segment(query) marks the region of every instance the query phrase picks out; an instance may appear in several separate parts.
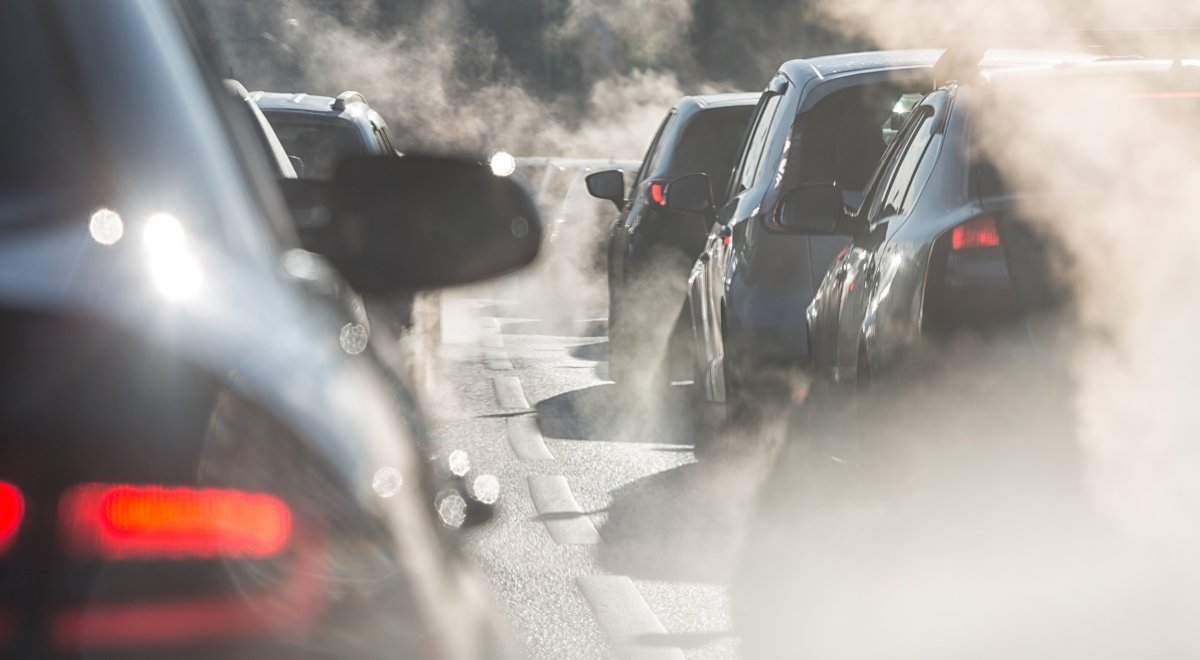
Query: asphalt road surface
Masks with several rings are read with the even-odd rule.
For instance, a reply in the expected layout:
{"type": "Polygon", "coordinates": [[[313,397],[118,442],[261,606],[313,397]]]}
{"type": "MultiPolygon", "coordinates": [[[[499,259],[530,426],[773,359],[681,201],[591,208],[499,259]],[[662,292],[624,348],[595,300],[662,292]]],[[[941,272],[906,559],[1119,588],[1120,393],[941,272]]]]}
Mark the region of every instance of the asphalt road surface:
{"type": "Polygon", "coordinates": [[[745,477],[755,457],[697,463],[692,452],[693,424],[685,408],[688,387],[676,384],[656,402],[624,400],[606,376],[606,329],[603,309],[584,309],[552,321],[535,312],[533,305],[506,296],[504,284],[446,294],[442,300],[442,328],[429,401],[436,445],[468,451],[474,472],[498,475],[503,493],[495,519],[464,532],[466,549],[486,577],[518,643],[530,658],[721,659],[738,657],[739,641],[731,615],[729,585],[752,500],[753,480],[745,477]]]}

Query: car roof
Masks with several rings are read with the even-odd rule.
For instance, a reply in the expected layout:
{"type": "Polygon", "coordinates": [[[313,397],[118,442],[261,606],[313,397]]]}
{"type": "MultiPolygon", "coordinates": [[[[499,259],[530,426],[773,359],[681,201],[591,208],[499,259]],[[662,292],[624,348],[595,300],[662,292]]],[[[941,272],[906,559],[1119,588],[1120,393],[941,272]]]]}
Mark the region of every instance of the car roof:
{"type": "MultiPolygon", "coordinates": [[[[933,67],[946,49],[884,50],[822,56],[788,61],[779,70],[796,84],[813,77],[826,79],[872,71],[933,67]]],[[[1007,49],[989,49],[979,64],[984,67],[1015,67],[1058,64],[1064,62],[1081,63],[1099,59],[1100,55],[1066,51],[1007,49]]]]}
{"type": "Polygon", "coordinates": [[[347,93],[338,98],[304,93],[255,91],[250,93],[250,98],[265,112],[289,112],[311,114],[332,117],[349,117],[370,113],[370,108],[360,95],[352,97],[347,93]],[[339,105],[338,101],[343,98],[347,101],[339,105]]]}
{"type": "Polygon", "coordinates": [[[697,95],[686,96],[679,103],[688,102],[693,103],[702,109],[751,105],[755,105],[761,96],[761,92],[739,92],[735,93],[728,93],[697,95]]]}

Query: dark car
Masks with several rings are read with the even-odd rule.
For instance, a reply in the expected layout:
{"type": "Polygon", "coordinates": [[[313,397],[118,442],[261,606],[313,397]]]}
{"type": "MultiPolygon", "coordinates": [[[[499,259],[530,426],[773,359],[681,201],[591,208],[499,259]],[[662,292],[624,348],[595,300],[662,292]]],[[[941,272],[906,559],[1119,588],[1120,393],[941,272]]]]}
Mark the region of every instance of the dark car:
{"type": "MultiPolygon", "coordinates": [[[[411,397],[390,387],[383,366],[343,331],[348,320],[337,302],[317,287],[319,262],[303,248],[249,117],[220,82],[191,4],[119,0],[104,3],[14,0],[0,8],[0,81],[39,100],[0,108],[0,326],[4,362],[0,418],[0,653],[7,657],[416,657],[477,658],[507,655],[481,585],[461,558],[438,513],[456,522],[453,494],[436,494],[415,447],[423,427],[411,397]]],[[[325,252],[351,285],[367,293],[467,280],[510,269],[535,257],[538,228],[514,239],[510,220],[537,217],[525,193],[476,162],[388,157],[344,161],[325,191],[339,239],[307,245],[325,252]],[[494,209],[446,195],[440,185],[495,197],[494,209]],[[422,213],[456,221],[414,228],[432,243],[414,240],[408,226],[422,218],[422,213]],[[466,231],[478,244],[446,242],[451,227],[466,231]],[[412,208],[415,220],[393,227],[412,208]]]]}
{"type": "MultiPolygon", "coordinates": [[[[997,131],[990,107],[1008,106],[1037,88],[1039,113],[1063,106],[1068,89],[1077,110],[1120,102],[1131,108],[1126,119],[1141,117],[1138,104],[1186,104],[1194,112],[1199,69],[1155,60],[1108,60],[1062,66],[963,75],[921,100],[886,160],[881,164],[861,209],[854,216],[804,211],[837,194],[829,184],[812,188],[796,208],[796,223],[817,233],[846,234],[852,241],[835,259],[806,314],[818,392],[851,399],[882,375],[890,375],[919,355],[918,348],[944,346],[965,334],[1000,339],[1011,355],[1026,354],[1050,342],[1043,319],[1061,313],[1070,293],[1059,276],[1066,270],[1066,254],[1026,214],[1054,217],[1040,208],[1056,199],[1078,197],[1103,181],[1089,180],[1084,156],[1056,153],[1058,181],[1013,184],[984,154],[979,137],[983,129],[997,131]],[[1152,91],[1104,96],[1096,90],[1130,88],[1129,79],[1152,91]]],[[[1100,112],[1092,112],[1089,150],[1119,149],[1105,140],[1113,132],[1103,125],[1100,112]]],[[[1022,144],[1020,124],[1003,131],[1008,146],[1022,144]]],[[[1139,147],[1147,152],[1161,149],[1151,141],[1162,137],[1151,134],[1139,147]]],[[[1106,193],[1114,204],[1121,202],[1115,191],[1106,193]]],[[[1178,164],[1195,168],[1196,162],[1185,159],[1178,164]]]]}
{"type": "Polygon", "coordinates": [[[649,147],[627,196],[623,175],[618,169],[592,173],[588,178],[589,191],[598,198],[611,200],[621,210],[611,229],[608,245],[609,331],[609,378],[621,384],[637,374],[649,376],[662,372],[664,382],[670,377],[670,355],[691,346],[690,335],[682,311],[686,298],[683,287],[688,271],[703,247],[708,226],[694,215],[670,210],[664,206],[663,187],[671,179],[690,172],[705,172],[722,196],[758,94],[717,94],[683,97],[666,115],[649,147]]]}
{"type": "MultiPolygon", "coordinates": [[[[342,158],[365,155],[394,155],[398,153],[384,119],[366,101],[362,94],[350,90],[334,97],[309,94],[254,91],[249,96],[261,110],[288,154],[296,165],[298,175],[303,179],[325,180],[332,177],[337,165],[342,158]]],[[[419,296],[414,292],[402,292],[385,300],[371,300],[371,306],[375,314],[385,319],[399,333],[405,333],[414,327],[419,296]]],[[[431,301],[426,307],[426,315],[436,316],[431,301]]],[[[297,221],[306,222],[308,218],[300,217],[297,221]]],[[[436,320],[428,325],[435,326],[436,320]]]]}
{"type": "Polygon", "coordinates": [[[302,178],[329,179],[340,159],[347,156],[372,154],[387,155],[396,153],[386,121],[369,106],[362,94],[352,91],[343,92],[337,98],[303,93],[290,93],[255,91],[249,96],[260,108],[274,129],[289,156],[298,158],[302,165],[297,171],[302,178]]]}
{"type": "MultiPolygon", "coordinates": [[[[846,204],[856,208],[878,162],[914,100],[933,88],[932,68],[941,50],[872,52],[812,58],[785,62],[762,95],[723,206],[717,208],[707,243],[689,276],[688,288],[699,383],[707,400],[715,402],[753,402],[792,395],[788,378],[808,365],[810,357],[804,313],[832,260],[846,244],[846,237],[791,233],[784,223],[790,193],[813,183],[836,182],[846,204]]],[[[707,186],[690,176],[667,185],[666,204],[684,210],[706,209],[707,186]]],[[[1006,51],[988,56],[987,66],[1068,60],[1072,54],[1006,51]]]]}

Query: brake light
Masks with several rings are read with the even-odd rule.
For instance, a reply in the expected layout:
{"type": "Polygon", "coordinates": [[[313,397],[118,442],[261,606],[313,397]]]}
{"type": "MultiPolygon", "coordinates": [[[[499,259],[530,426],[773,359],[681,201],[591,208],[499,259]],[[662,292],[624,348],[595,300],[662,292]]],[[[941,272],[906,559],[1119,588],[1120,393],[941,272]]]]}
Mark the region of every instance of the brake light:
{"type": "Polygon", "coordinates": [[[0,553],[5,552],[10,546],[15,538],[24,514],[24,501],[21,491],[13,484],[6,482],[0,482],[0,553]]]}
{"type": "Polygon", "coordinates": [[[999,247],[1001,242],[994,218],[990,216],[983,216],[971,220],[955,227],[952,231],[951,238],[951,250],[958,250],[987,247],[999,247]]]}
{"type": "Polygon", "coordinates": [[[75,552],[112,559],[158,558],[266,557],[278,554],[286,547],[292,532],[291,510],[281,499],[268,494],[219,489],[172,488],[155,486],[84,484],[63,495],[60,514],[66,541],[75,552]]]}
{"type": "Polygon", "coordinates": [[[649,191],[650,198],[657,206],[665,206],[665,185],[661,182],[650,182],[649,191]]]}

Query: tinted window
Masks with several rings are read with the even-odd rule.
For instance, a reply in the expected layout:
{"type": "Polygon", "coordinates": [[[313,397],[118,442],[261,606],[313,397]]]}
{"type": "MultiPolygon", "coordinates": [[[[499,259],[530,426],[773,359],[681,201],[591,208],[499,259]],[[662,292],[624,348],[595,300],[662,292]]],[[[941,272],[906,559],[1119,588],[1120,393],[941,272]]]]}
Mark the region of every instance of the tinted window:
{"type": "Polygon", "coordinates": [[[768,134],[779,105],[782,96],[778,94],[769,94],[761,101],[753,130],[749,137],[739,170],[737,183],[738,187],[736,192],[748,189],[758,180],[759,172],[765,151],[768,134]]]}
{"type": "Polygon", "coordinates": [[[865,212],[869,220],[874,221],[882,206],[882,202],[889,189],[888,185],[892,179],[900,157],[904,152],[903,148],[911,139],[920,121],[920,117],[914,117],[910,116],[906,125],[902,127],[897,137],[886,150],[882,160],[876,168],[870,180],[860,212],[865,212]]]}
{"type": "Polygon", "coordinates": [[[315,179],[330,179],[339,161],[349,156],[362,155],[365,151],[359,133],[352,123],[340,119],[299,121],[281,113],[272,113],[267,116],[288,155],[299,157],[304,162],[304,178],[315,179]]]}
{"type": "Polygon", "coordinates": [[[798,125],[800,134],[793,137],[792,143],[799,151],[795,182],[836,182],[843,190],[857,193],[863,191],[889,144],[896,136],[897,130],[902,124],[911,108],[906,102],[914,94],[908,88],[890,82],[864,85],[833,93],[803,115],[798,125]]]}
{"type": "Polygon", "coordinates": [[[663,145],[662,140],[663,136],[675,117],[675,113],[673,109],[660,125],[656,134],[642,161],[642,165],[628,197],[631,201],[636,196],[636,192],[641,184],[654,170],[660,159],[663,145]]]}
{"type": "Polygon", "coordinates": [[[720,194],[727,190],[737,153],[754,107],[745,106],[706,111],[695,117],[686,129],[673,154],[669,168],[673,176],[694,172],[703,172],[709,176],[713,190],[720,194]]]}
{"type": "Polygon", "coordinates": [[[904,203],[913,201],[914,195],[909,194],[914,187],[919,166],[932,138],[932,112],[921,111],[911,136],[903,146],[890,186],[884,196],[884,207],[882,213],[886,215],[905,212],[908,208],[904,203]]]}

